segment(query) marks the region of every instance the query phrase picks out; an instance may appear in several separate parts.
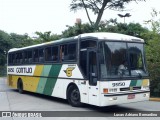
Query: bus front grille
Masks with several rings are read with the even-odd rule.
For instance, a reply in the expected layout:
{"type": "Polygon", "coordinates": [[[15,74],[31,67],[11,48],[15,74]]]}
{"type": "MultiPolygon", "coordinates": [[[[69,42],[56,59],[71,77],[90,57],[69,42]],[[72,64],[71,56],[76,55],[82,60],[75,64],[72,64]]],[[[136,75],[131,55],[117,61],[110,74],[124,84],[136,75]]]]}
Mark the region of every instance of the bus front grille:
{"type": "Polygon", "coordinates": [[[132,87],[120,88],[120,91],[127,91],[136,90],[140,90],[141,89],[141,85],[140,87],[132,87]]]}

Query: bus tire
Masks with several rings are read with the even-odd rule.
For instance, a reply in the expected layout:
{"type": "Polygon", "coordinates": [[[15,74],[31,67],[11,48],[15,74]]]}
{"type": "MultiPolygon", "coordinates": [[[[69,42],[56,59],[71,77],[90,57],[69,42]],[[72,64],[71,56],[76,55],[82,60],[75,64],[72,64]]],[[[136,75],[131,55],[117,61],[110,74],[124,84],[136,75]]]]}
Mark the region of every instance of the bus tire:
{"type": "Polygon", "coordinates": [[[78,107],[82,106],[82,103],[80,101],[80,93],[78,88],[76,87],[78,86],[72,85],[68,88],[67,93],[67,97],[69,104],[73,106],[74,107],[78,107]]]}
{"type": "Polygon", "coordinates": [[[21,79],[19,79],[17,85],[18,92],[22,94],[24,93],[23,87],[23,83],[21,79]]]}

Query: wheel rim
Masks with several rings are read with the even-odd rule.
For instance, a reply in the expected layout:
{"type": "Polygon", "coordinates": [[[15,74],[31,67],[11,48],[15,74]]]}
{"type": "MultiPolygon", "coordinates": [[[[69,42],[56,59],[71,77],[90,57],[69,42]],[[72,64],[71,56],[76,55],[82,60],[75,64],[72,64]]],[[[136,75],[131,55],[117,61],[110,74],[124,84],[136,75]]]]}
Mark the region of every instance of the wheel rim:
{"type": "Polygon", "coordinates": [[[78,89],[74,89],[71,93],[71,100],[74,104],[75,103],[79,102],[80,97],[79,90],[78,89]]]}

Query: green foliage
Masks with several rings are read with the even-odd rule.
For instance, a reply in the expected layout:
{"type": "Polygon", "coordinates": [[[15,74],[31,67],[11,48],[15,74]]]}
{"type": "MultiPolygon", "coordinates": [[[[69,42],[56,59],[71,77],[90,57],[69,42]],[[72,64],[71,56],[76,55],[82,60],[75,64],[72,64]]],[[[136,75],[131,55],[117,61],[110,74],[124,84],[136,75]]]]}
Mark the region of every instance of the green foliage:
{"type": "Polygon", "coordinates": [[[152,16],[152,18],[151,19],[147,21],[147,25],[148,23],[151,27],[152,31],[150,31],[148,35],[150,39],[147,44],[146,49],[146,54],[148,66],[149,74],[150,72],[151,88],[151,93],[152,97],[153,95],[157,97],[160,97],[160,38],[159,40],[160,36],[160,18],[158,18],[160,14],[160,12],[157,12],[154,8],[151,14],[152,16]],[[155,94],[156,93],[158,94],[155,94]]]}
{"type": "Polygon", "coordinates": [[[151,91],[154,92],[159,92],[160,95],[160,89],[158,89],[160,86],[159,87],[160,81],[160,38],[159,40],[160,36],[159,34],[157,34],[153,33],[152,35],[152,39],[148,41],[148,45],[146,47],[146,56],[147,60],[148,68],[150,74],[151,86],[151,91]]]}
{"type": "Polygon", "coordinates": [[[18,48],[28,46],[34,44],[34,42],[27,34],[23,35],[15,34],[17,33],[12,33],[10,34],[11,38],[11,44],[12,48],[18,48]]]}
{"type": "Polygon", "coordinates": [[[78,35],[83,33],[100,32],[111,32],[125,34],[138,37],[142,38],[147,41],[145,42],[148,43],[146,42],[153,36],[151,36],[149,31],[148,29],[143,27],[138,23],[132,23],[126,24],[122,23],[118,23],[116,19],[111,19],[107,21],[102,21],[100,22],[98,30],[95,30],[91,25],[87,24],[76,24],[73,26],[69,26],[66,30],[62,32],[62,37],[70,37],[78,35]]]}
{"type": "Polygon", "coordinates": [[[14,48],[18,48],[27,46],[35,44],[35,41],[28,36],[27,34],[23,35],[21,35],[13,33],[9,34],[3,31],[0,31],[0,66],[4,66],[6,64],[7,60],[7,53],[9,49],[14,48]]]}
{"type": "Polygon", "coordinates": [[[68,30],[67,28],[66,30],[62,32],[62,37],[70,37],[78,35],[83,33],[87,33],[94,32],[94,30],[92,26],[88,24],[76,24],[73,26],[68,26],[68,30]]]}
{"type": "Polygon", "coordinates": [[[118,23],[116,19],[111,19],[108,21],[102,21],[99,26],[99,30],[97,31],[102,32],[111,32],[125,34],[137,37],[143,38],[146,42],[147,44],[148,39],[150,39],[149,31],[148,29],[143,27],[138,23],[128,23],[130,24],[122,23],[118,23]],[[148,37],[147,35],[148,33],[148,37]]]}
{"type": "Polygon", "coordinates": [[[110,33],[113,29],[113,32],[119,33],[126,34],[134,36],[140,36],[140,35],[142,32],[147,31],[146,29],[142,27],[139,23],[132,23],[126,24],[122,23],[118,23],[115,25],[111,25],[113,26],[109,25],[106,29],[106,31],[110,31],[110,33]]]}
{"type": "Polygon", "coordinates": [[[157,80],[155,79],[160,78],[160,38],[159,40],[160,36],[159,34],[155,34],[155,35],[154,39],[153,39],[149,41],[147,46],[146,47],[146,53],[149,70],[152,76],[151,76],[153,80],[157,80]]]}
{"type": "Polygon", "coordinates": [[[40,37],[37,39],[38,41],[44,43],[42,42],[47,42],[55,40],[58,40],[60,37],[60,35],[54,34],[51,35],[51,31],[47,31],[49,32],[43,32],[45,33],[39,32],[34,32],[40,37]]]}
{"type": "Polygon", "coordinates": [[[0,30],[0,65],[4,65],[6,62],[6,56],[7,52],[11,46],[10,43],[10,38],[9,34],[5,33],[5,32],[0,30]]]}
{"type": "Polygon", "coordinates": [[[51,32],[46,32],[42,33],[40,32],[36,32],[39,37],[35,39],[32,38],[27,35],[29,34],[19,35],[21,34],[11,33],[9,34],[5,32],[0,30],[0,66],[4,66],[6,64],[7,60],[7,53],[9,49],[14,48],[19,48],[31,45],[38,44],[45,42],[46,42],[59,39],[62,36],[55,34],[51,34],[51,32]]]}

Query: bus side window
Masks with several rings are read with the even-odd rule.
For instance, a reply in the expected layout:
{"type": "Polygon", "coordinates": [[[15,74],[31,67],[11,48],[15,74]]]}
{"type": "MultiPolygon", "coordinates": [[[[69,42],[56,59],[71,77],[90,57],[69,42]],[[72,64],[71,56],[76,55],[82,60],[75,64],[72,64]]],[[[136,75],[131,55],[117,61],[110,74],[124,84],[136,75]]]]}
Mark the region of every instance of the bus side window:
{"type": "Polygon", "coordinates": [[[19,54],[19,64],[22,64],[23,60],[23,53],[21,51],[19,54]]]}
{"type": "Polygon", "coordinates": [[[52,60],[51,55],[51,47],[47,47],[46,49],[45,47],[45,61],[51,61],[52,60]]]}
{"type": "Polygon", "coordinates": [[[67,45],[63,45],[62,48],[62,61],[64,61],[68,60],[67,51],[67,45]]]}
{"type": "Polygon", "coordinates": [[[44,60],[44,50],[43,49],[39,49],[39,62],[43,62],[44,60]]]}
{"type": "Polygon", "coordinates": [[[15,58],[15,62],[16,64],[20,62],[19,61],[18,57],[19,57],[18,53],[16,53],[15,58]]]}
{"type": "Polygon", "coordinates": [[[60,52],[61,60],[64,61],[76,60],[76,43],[72,43],[70,44],[62,45],[61,48],[60,52]]]}
{"type": "Polygon", "coordinates": [[[80,47],[82,49],[87,48],[96,47],[97,46],[97,42],[93,40],[85,40],[87,41],[82,41],[80,47]]]}
{"type": "Polygon", "coordinates": [[[68,47],[68,60],[76,60],[76,44],[75,43],[73,44],[69,44],[68,47]]]}
{"type": "Polygon", "coordinates": [[[24,63],[28,63],[28,54],[27,56],[28,51],[24,51],[24,61],[23,59],[24,63]]]}
{"type": "Polygon", "coordinates": [[[38,49],[35,49],[33,53],[33,60],[34,62],[38,62],[39,60],[38,56],[39,58],[38,49]]]}
{"type": "Polygon", "coordinates": [[[14,65],[16,61],[15,60],[15,54],[13,52],[12,57],[12,62],[14,65]]]}
{"type": "Polygon", "coordinates": [[[31,63],[32,63],[32,51],[30,51],[32,50],[28,51],[28,62],[31,63]]]}
{"type": "Polygon", "coordinates": [[[54,61],[58,61],[58,46],[54,46],[56,47],[52,47],[52,60],[54,61]]]}

